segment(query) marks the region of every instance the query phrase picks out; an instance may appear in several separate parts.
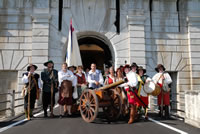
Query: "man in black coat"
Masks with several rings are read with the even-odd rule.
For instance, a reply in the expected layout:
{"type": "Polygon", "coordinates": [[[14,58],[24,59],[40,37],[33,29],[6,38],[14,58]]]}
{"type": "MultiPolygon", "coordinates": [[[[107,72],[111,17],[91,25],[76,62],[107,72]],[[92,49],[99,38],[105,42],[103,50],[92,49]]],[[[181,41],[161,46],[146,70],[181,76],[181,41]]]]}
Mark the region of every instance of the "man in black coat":
{"type": "MultiPolygon", "coordinates": [[[[41,78],[43,82],[43,94],[42,98],[44,114],[44,117],[48,117],[47,113],[47,109],[50,104],[50,111],[51,109],[51,104],[52,102],[54,107],[55,101],[55,94],[58,90],[58,71],[54,69],[54,65],[53,61],[50,60],[44,63],[45,64],[43,65],[47,67],[47,68],[44,69],[41,73],[41,78]],[[52,99],[51,96],[51,90],[53,90],[52,99]]],[[[55,115],[51,114],[52,117],[55,115]]],[[[53,113],[53,111],[50,112],[53,113]]]]}

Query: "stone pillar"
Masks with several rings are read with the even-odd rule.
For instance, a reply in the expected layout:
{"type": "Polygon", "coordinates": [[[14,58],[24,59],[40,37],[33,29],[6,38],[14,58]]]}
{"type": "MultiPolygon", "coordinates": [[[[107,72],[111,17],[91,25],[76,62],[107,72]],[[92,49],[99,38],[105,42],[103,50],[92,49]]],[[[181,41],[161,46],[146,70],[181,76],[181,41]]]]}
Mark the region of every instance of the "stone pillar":
{"type": "MultiPolygon", "coordinates": [[[[32,56],[31,63],[36,64],[38,67],[37,73],[40,74],[43,68],[44,68],[43,63],[46,62],[49,58],[49,40],[50,22],[51,17],[50,12],[50,0],[35,0],[34,3],[34,5],[32,17],[32,56]]],[[[39,101],[37,101],[36,105],[40,105],[41,103],[41,95],[39,101]]]]}
{"type": "Polygon", "coordinates": [[[190,73],[190,77],[191,89],[185,92],[185,122],[194,126],[199,127],[200,127],[200,107],[199,109],[200,101],[200,59],[200,55],[199,57],[200,49],[200,44],[199,46],[200,38],[200,16],[196,16],[194,17],[188,17],[188,41],[189,55],[190,73]]]}
{"type": "Polygon", "coordinates": [[[51,17],[51,15],[47,14],[34,14],[32,17],[33,21],[32,38],[32,63],[37,65],[38,67],[38,71],[40,71],[44,68],[43,63],[47,61],[48,59],[49,40],[49,21],[51,17]]]}
{"type": "Polygon", "coordinates": [[[200,44],[199,46],[200,38],[200,16],[196,17],[196,16],[194,17],[188,17],[188,42],[189,48],[190,68],[190,76],[191,90],[200,90],[200,80],[199,82],[200,76],[200,54],[199,56],[200,50],[200,44]]]}
{"type": "Polygon", "coordinates": [[[129,44],[130,52],[129,50],[130,63],[135,62],[139,65],[144,66],[142,67],[146,68],[145,47],[145,37],[144,26],[145,16],[141,15],[134,15],[137,14],[143,14],[143,11],[140,10],[135,12],[133,11],[129,12],[129,15],[127,17],[128,21],[129,39],[129,44]]]}

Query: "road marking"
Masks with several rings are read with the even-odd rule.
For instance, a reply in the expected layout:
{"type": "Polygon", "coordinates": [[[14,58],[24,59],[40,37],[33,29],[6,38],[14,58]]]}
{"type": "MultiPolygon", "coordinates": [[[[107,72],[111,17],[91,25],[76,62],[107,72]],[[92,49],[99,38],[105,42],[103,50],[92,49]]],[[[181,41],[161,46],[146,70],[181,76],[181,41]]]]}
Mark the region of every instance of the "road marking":
{"type": "MultiPolygon", "coordinates": [[[[26,119],[22,119],[24,120],[21,120],[12,124],[9,125],[0,129],[0,133],[11,128],[24,122],[29,121],[26,119]]],[[[43,110],[42,112],[34,114],[35,118],[36,117],[44,113],[43,110]]],[[[59,105],[58,104],[53,108],[57,108],[59,105]]],[[[48,109],[48,111],[49,111],[49,110],[48,109]]]]}
{"type": "MultiPolygon", "coordinates": [[[[149,120],[157,124],[172,130],[177,132],[181,134],[188,134],[188,133],[181,130],[168,125],[163,123],[159,121],[157,121],[149,117],[148,120],[149,120]]],[[[21,120],[15,123],[9,125],[0,129],[0,133],[9,129],[24,122],[29,121],[26,119],[22,119],[24,120],[21,120]]],[[[43,110],[42,112],[35,114],[33,115],[36,117],[44,113],[43,110]]],[[[53,108],[56,108],[60,105],[57,105],[53,108]]]]}
{"type": "Polygon", "coordinates": [[[188,134],[188,133],[181,130],[168,125],[163,123],[159,121],[157,121],[151,118],[149,118],[147,119],[157,124],[165,127],[172,130],[177,132],[181,134],[188,134]]]}

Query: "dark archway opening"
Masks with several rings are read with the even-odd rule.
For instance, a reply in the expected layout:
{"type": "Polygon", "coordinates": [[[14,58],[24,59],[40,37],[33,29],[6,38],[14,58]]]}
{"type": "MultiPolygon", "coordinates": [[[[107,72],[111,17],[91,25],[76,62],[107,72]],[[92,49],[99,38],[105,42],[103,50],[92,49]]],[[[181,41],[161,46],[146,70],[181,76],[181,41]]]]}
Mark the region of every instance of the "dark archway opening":
{"type": "Polygon", "coordinates": [[[110,67],[108,66],[112,66],[112,55],[110,50],[107,44],[106,44],[102,41],[96,38],[92,37],[83,37],[85,38],[80,38],[78,41],[80,47],[80,51],[83,64],[84,68],[90,68],[91,63],[96,63],[98,69],[102,70],[104,69],[104,65],[110,67]]]}

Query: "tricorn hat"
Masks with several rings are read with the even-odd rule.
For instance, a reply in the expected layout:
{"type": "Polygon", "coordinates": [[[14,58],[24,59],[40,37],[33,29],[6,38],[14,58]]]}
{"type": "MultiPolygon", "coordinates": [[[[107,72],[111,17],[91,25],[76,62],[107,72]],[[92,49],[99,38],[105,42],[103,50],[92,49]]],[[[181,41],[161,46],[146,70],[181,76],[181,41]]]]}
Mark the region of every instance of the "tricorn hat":
{"type": "Polygon", "coordinates": [[[123,68],[125,69],[126,68],[130,68],[130,65],[126,64],[123,68]]]}
{"type": "Polygon", "coordinates": [[[29,64],[28,68],[27,66],[27,71],[30,71],[30,68],[33,66],[35,69],[36,71],[38,67],[37,66],[33,64],[29,64]]]}
{"type": "Polygon", "coordinates": [[[164,66],[162,64],[158,64],[156,68],[154,69],[158,72],[159,72],[159,68],[163,68],[163,72],[164,71],[166,70],[164,66]]]}
{"type": "Polygon", "coordinates": [[[146,68],[145,70],[142,66],[139,66],[137,69],[137,75],[139,72],[139,70],[143,70],[143,74],[147,73],[146,72],[146,68]]]}
{"type": "Polygon", "coordinates": [[[44,66],[47,66],[49,64],[47,63],[52,63],[54,66],[54,62],[51,60],[50,60],[46,62],[45,61],[44,66]]]}
{"type": "Polygon", "coordinates": [[[130,65],[126,64],[123,68],[123,73],[125,69],[126,68],[130,68],[130,65]]]}
{"type": "Polygon", "coordinates": [[[131,68],[134,67],[138,68],[138,66],[134,61],[131,65],[131,68]]]}
{"type": "Polygon", "coordinates": [[[74,70],[76,70],[76,66],[72,65],[73,66],[69,66],[68,69],[70,68],[74,68],[74,70]]]}

